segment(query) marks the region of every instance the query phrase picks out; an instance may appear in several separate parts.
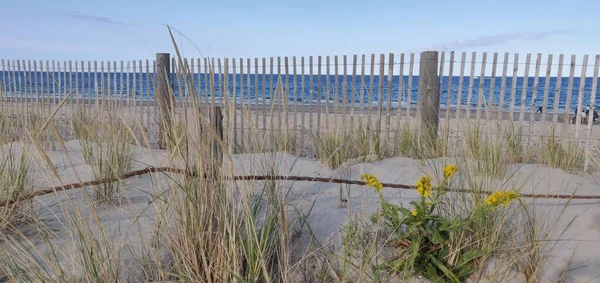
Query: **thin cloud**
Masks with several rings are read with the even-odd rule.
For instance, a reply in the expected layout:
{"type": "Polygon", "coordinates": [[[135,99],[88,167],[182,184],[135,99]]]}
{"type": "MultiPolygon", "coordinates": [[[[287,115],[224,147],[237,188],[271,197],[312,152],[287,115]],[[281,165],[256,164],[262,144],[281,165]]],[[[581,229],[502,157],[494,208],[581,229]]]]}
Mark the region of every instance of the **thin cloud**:
{"type": "Polygon", "coordinates": [[[103,16],[99,16],[89,15],[78,13],[68,13],[68,16],[75,19],[84,21],[100,23],[105,24],[124,25],[128,25],[126,23],[107,17],[103,16]]]}
{"type": "Polygon", "coordinates": [[[444,42],[433,45],[423,47],[423,49],[434,50],[456,50],[460,49],[482,47],[502,44],[517,40],[537,41],[545,39],[552,36],[567,34],[570,32],[566,30],[556,30],[554,31],[532,32],[525,32],[507,33],[495,35],[477,37],[477,38],[457,40],[444,42]]]}

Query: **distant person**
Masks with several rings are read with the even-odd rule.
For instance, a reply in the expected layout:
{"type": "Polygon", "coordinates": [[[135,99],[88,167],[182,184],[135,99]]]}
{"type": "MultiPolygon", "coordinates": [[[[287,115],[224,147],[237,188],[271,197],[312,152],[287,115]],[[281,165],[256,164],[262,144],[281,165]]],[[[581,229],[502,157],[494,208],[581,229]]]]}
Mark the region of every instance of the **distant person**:
{"type": "Polygon", "coordinates": [[[536,113],[536,114],[539,113],[543,113],[543,107],[541,106],[537,108],[536,113]]]}

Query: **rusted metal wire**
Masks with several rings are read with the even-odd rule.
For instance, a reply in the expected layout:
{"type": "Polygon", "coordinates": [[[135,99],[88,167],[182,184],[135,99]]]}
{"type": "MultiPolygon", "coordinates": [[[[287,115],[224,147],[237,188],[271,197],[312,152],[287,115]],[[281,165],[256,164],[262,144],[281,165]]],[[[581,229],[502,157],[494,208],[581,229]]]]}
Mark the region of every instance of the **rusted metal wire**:
{"type": "MultiPolygon", "coordinates": [[[[163,172],[168,173],[184,174],[190,176],[197,176],[196,172],[188,170],[170,167],[148,167],[144,169],[132,171],[117,177],[96,180],[62,185],[29,193],[16,198],[0,202],[0,207],[16,203],[17,202],[29,200],[35,197],[67,190],[92,186],[115,182],[137,176],[153,173],[159,173],[163,172]]],[[[294,181],[313,182],[358,185],[363,186],[367,184],[364,181],[322,177],[294,176],[272,175],[242,175],[244,176],[223,177],[224,180],[245,181],[263,181],[267,180],[282,181],[294,181]]],[[[600,200],[600,195],[537,194],[525,193],[519,195],[524,198],[562,199],[585,200],[600,200]]],[[[464,189],[448,188],[447,192],[483,194],[492,194],[494,191],[484,190],[475,191],[464,189]]],[[[403,184],[382,183],[383,187],[412,190],[415,186],[403,184]]]]}

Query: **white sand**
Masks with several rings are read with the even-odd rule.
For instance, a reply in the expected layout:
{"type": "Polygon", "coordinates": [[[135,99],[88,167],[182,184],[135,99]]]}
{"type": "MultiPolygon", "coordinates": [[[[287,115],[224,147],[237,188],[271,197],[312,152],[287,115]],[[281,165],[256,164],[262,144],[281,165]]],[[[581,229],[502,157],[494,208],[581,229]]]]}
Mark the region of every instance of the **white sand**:
{"type": "MultiPolygon", "coordinates": [[[[166,175],[159,173],[130,178],[125,181],[126,196],[120,206],[100,205],[96,208],[100,223],[109,234],[110,243],[120,255],[128,273],[123,275],[125,280],[135,280],[139,275],[140,270],[131,259],[140,257],[140,251],[149,249],[158,215],[152,196],[165,191],[166,175]]],[[[340,248],[339,235],[344,226],[355,214],[367,218],[379,208],[377,196],[371,189],[359,186],[342,186],[342,191],[350,190],[350,196],[343,196],[349,201],[340,206],[340,184],[301,182],[279,182],[281,191],[290,190],[288,197],[290,219],[295,218],[293,206],[304,213],[309,213],[308,220],[317,241],[327,249],[336,251],[340,248]]],[[[376,175],[382,182],[406,184],[413,184],[424,172],[433,175],[446,163],[454,163],[453,159],[421,161],[405,158],[393,158],[373,163],[359,163],[342,170],[333,171],[316,161],[297,157],[284,153],[272,154],[243,154],[234,156],[234,174],[264,174],[264,167],[256,164],[277,164],[277,173],[298,176],[315,176],[343,178],[357,180],[362,173],[368,172],[376,175]]],[[[600,208],[599,201],[574,200],[565,209],[559,221],[550,223],[555,236],[561,232],[572,219],[576,217],[566,231],[552,255],[551,264],[545,266],[543,282],[555,282],[559,272],[564,268],[569,258],[573,254],[572,266],[578,268],[570,272],[573,282],[600,282],[600,208]]],[[[20,228],[41,252],[48,253],[50,243],[59,249],[59,260],[65,268],[77,275],[81,269],[74,259],[78,257],[77,244],[71,240],[75,228],[66,216],[75,217],[79,211],[82,218],[88,219],[93,230],[94,220],[82,189],[67,191],[35,198],[35,211],[40,221],[50,229],[49,233],[39,233],[35,224],[22,224],[20,228]]],[[[600,195],[600,175],[572,175],[561,170],[526,164],[509,166],[507,176],[513,175],[504,186],[498,180],[498,188],[522,188],[522,192],[577,194],[591,194],[600,195]]],[[[35,173],[38,178],[35,187],[39,189],[62,183],[63,184],[94,179],[91,167],[84,162],[79,141],[68,141],[66,145],[68,152],[50,150],[46,152],[61,177],[60,181],[51,175],[32,146],[28,146],[24,149],[32,153],[35,173]]],[[[134,161],[132,170],[153,166],[169,166],[167,152],[144,149],[134,146],[134,161]]],[[[539,213],[540,220],[547,217],[554,219],[561,213],[563,201],[538,199],[534,201],[528,200],[539,213]]],[[[390,201],[408,206],[418,195],[413,191],[384,188],[384,194],[390,201]]],[[[306,249],[307,237],[301,235],[294,243],[293,252],[302,253],[306,249]]],[[[23,150],[22,144],[12,143],[13,150],[23,150]]],[[[7,150],[9,145],[5,145],[2,150],[7,150]]]]}

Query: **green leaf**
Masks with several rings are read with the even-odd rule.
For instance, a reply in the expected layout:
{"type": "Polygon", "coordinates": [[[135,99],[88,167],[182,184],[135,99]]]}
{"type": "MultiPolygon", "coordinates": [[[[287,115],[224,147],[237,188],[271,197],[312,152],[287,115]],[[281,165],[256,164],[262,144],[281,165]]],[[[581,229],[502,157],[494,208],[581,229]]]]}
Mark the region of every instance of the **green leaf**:
{"type": "Polygon", "coordinates": [[[473,272],[477,271],[477,268],[473,267],[475,266],[468,265],[462,266],[464,267],[459,268],[455,274],[459,279],[464,280],[470,276],[473,272]]]}
{"type": "Polygon", "coordinates": [[[425,274],[426,278],[431,282],[437,283],[440,282],[444,282],[444,280],[443,279],[439,277],[435,268],[433,265],[429,264],[427,267],[425,274]]]}
{"type": "Polygon", "coordinates": [[[456,265],[459,268],[467,264],[473,260],[483,256],[487,253],[483,250],[475,249],[463,253],[460,257],[456,265]]]}
{"type": "Polygon", "coordinates": [[[411,251],[411,255],[408,262],[408,269],[410,270],[414,269],[414,264],[416,259],[419,255],[421,243],[421,237],[416,237],[411,243],[410,249],[411,251]]]}
{"type": "Polygon", "coordinates": [[[431,242],[436,245],[442,244],[444,241],[444,239],[440,234],[437,229],[431,229],[433,230],[431,235],[430,238],[431,242]]]}
{"type": "Polygon", "coordinates": [[[400,272],[402,268],[406,263],[406,260],[403,258],[399,258],[395,260],[394,260],[389,263],[390,268],[394,271],[396,272],[400,272]]]}
{"type": "Polygon", "coordinates": [[[430,254],[426,254],[427,258],[440,270],[453,282],[456,283],[460,283],[460,281],[458,277],[453,273],[440,261],[432,255],[430,254]]]}
{"type": "Polygon", "coordinates": [[[380,276],[379,271],[375,265],[371,265],[372,273],[373,274],[375,278],[373,278],[375,283],[376,281],[377,283],[381,282],[381,280],[380,276]]]}

